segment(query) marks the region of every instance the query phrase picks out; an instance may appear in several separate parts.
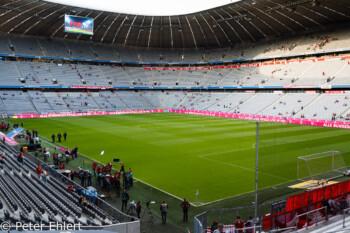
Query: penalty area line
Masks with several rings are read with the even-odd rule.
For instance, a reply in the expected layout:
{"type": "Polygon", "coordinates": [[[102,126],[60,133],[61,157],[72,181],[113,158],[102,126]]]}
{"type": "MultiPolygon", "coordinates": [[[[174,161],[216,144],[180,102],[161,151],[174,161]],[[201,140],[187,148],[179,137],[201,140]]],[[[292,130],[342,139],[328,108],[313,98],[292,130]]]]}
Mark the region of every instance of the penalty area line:
{"type": "MultiPolygon", "coordinates": [[[[234,167],[238,168],[252,172],[255,172],[255,170],[250,168],[248,168],[234,164],[221,161],[216,159],[206,157],[212,155],[228,153],[231,152],[236,151],[238,150],[232,150],[230,151],[223,152],[208,154],[204,155],[200,155],[197,157],[207,159],[215,162],[223,164],[234,167]]],[[[287,179],[283,177],[274,175],[269,173],[259,171],[259,174],[267,175],[268,176],[283,180],[288,181],[293,181],[288,179],[287,179]]],[[[244,148],[243,150],[245,150],[244,148]]]]}

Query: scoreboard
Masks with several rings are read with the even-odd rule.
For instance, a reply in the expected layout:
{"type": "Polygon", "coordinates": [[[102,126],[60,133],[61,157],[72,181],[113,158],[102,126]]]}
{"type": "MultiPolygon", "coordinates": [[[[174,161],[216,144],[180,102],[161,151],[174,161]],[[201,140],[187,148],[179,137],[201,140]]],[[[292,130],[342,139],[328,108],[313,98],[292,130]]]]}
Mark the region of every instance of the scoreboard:
{"type": "Polygon", "coordinates": [[[79,16],[65,15],[65,32],[72,33],[77,33],[82,34],[93,35],[93,25],[94,23],[92,18],[83,17],[79,16]]]}

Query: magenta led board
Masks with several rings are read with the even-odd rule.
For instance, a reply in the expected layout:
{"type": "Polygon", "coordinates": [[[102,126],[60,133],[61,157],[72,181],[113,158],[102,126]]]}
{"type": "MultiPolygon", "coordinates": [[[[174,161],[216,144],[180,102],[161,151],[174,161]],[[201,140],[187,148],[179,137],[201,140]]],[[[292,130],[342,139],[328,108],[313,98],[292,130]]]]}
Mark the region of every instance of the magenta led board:
{"type": "Polygon", "coordinates": [[[93,35],[93,19],[91,18],[76,16],[69,15],[65,15],[65,32],[72,33],[85,34],[89,35],[93,35]]]}

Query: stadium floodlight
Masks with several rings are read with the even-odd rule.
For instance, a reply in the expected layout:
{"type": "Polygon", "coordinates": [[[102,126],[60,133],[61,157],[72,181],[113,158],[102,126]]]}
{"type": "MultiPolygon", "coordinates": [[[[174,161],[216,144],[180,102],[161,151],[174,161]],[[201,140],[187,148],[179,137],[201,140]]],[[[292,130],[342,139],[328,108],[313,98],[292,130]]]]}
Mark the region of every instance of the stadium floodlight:
{"type": "Polygon", "coordinates": [[[341,153],[338,151],[330,151],[326,152],[298,157],[297,160],[297,179],[305,181],[308,180],[318,180],[323,179],[328,180],[336,178],[348,173],[347,165],[346,164],[341,153]]]}

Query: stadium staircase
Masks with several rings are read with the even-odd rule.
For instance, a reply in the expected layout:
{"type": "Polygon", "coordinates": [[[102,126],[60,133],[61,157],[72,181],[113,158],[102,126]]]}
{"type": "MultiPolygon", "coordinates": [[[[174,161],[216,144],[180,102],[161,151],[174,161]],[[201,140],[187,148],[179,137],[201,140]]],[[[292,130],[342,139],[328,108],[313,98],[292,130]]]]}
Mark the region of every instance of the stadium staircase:
{"type": "Polygon", "coordinates": [[[294,79],[293,83],[297,82],[300,78],[302,78],[303,75],[309,71],[307,70],[309,70],[314,66],[315,62],[311,62],[313,63],[303,71],[299,76],[294,79]]]}
{"type": "Polygon", "coordinates": [[[187,98],[187,92],[178,104],[177,104],[176,108],[180,108],[180,106],[184,103],[187,98]]]}
{"type": "Polygon", "coordinates": [[[69,108],[68,105],[67,101],[63,98],[61,97],[63,96],[58,97],[60,98],[70,112],[73,112],[73,110],[69,104],[69,108]]]}
{"type": "Polygon", "coordinates": [[[91,98],[96,105],[97,105],[99,109],[97,110],[103,110],[103,106],[102,108],[98,103],[93,97],[92,95],[91,98]]]}
{"type": "Polygon", "coordinates": [[[115,96],[120,99],[121,102],[129,109],[131,109],[129,105],[127,105],[123,99],[124,98],[122,98],[116,93],[115,92],[115,96]]]}
{"type": "Polygon", "coordinates": [[[232,69],[230,72],[216,82],[218,83],[218,86],[220,86],[224,79],[226,79],[228,77],[232,76],[232,74],[235,70],[236,69],[232,69]]]}
{"type": "Polygon", "coordinates": [[[336,77],[336,76],[342,72],[348,65],[347,63],[344,63],[332,76],[329,82],[333,81],[336,77]]]}
{"type": "Polygon", "coordinates": [[[177,78],[176,83],[180,83],[180,80],[182,76],[183,70],[180,70],[179,74],[178,75],[178,80],[177,78]]]}
{"type": "Polygon", "coordinates": [[[132,80],[130,76],[125,70],[123,67],[122,70],[125,75],[128,79],[131,87],[132,85],[133,87],[133,81],[134,81],[136,80],[132,80]]]}
{"type": "Polygon", "coordinates": [[[237,107],[243,104],[256,96],[256,94],[255,94],[251,96],[245,100],[240,104],[240,102],[238,105],[232,106],[230,110],[226,111],[229,112],[231,112],[237,107]]]}
{"type": "MultiPolygon", "coordinates": [[[[52,83],[54,79],[54,78],[50,70],[49,72],[46,73],[50,76],[52,83]]],[[[42,63],[47,71],[48,69],[49,71],[49,68],[46,63],[42,63]]],[[[58,80],[57,81],[58,83],[58,80]]]]}
{"type": "Polygon", "coordinates": [[[15,68],[19,78],[23,78],[23,75],[22,77],[19,67],[18,69],[18,65],[16,61],[14,64],[14,66],[15,68]]]}
{"type": "Polygon", "coordinates": [[[228,95],[222,99],[219,100],[211,105],[210,104],[207,108],[203,109],[206,110],[212,107],[217,105],[219,102],[223,101],[228,98],[231,98],[232,95],[234,95],[234,93],[232,93],[228,95]]]}
{"type": "Polygon", "coordinates": [[[41,51],[43,55],[43,56],[47,56],[46,51],[44,47],[44,46],[41,45],[40,40],[37,40],[37,42],[41,51]]]}
{"type": "Polygon", "coordinates": [[[299,109],[299,111],[296,111],[294,115],[295,115],[295,116],[303,111],[313,103],[321,98],[322,96],[320,93],[317,97],[307,104],[308,105],[303,106],[303,109],[299,109]]]}
{"type": "Polygon", "coordinates": [[[158,108],[160,106],[155,106],[146,98],[142,95],[140,95],[141,98],[151,106],[154,108],[158,108]]]}
{"type": "Polygon", "coordinates": [[[31,105],[33,109],[34,109],[36,113],[40,114],[41,113],[36,107],[33,102],[31,96],[27,93],[29,92],[22,92],[25,94],[26,98],[31,105]]]}
{"type": "Polygon", "coordinates": [[[257,112],[254,114],[258,114],[269,108],[274,105],[274,104],[279,102],[280,101],[285,97],[287,96],[285,95],[281,95],[281,97],[277,99],[277,100],[273,102],[269,105],[257,112]]]}
{"type": "MultiPolygon", "coordinates": [[[[99,71],[103,76],[105,80],[109,81],[109,78],[108,80],[107,76],[100,67],[98,64],[97,68],[99,71]]],[[[108,83],[108,85],[109,85],[109,84],[108,83]]]]}
{"type": "Polygon", "coordinates": [[[336,120],[342,121],[343,119],[340,118],[343,117],[345,118],[347,114],[348,114],[350,110],[350,105],[349,108],[344,111],[341,113],[337,115],[336,120]]]}
{"type": "MultiPolygon", "coordinates": [[[[199,83],[200,86],[204,86],[202,85],[203,83],[206,79],[206,78],[211,71],[212,70],[208,70],[208,72],[203,75],[200,80],[199,83]]],[[[209,76],[210,78],[210,75],[209,76]]]]}

